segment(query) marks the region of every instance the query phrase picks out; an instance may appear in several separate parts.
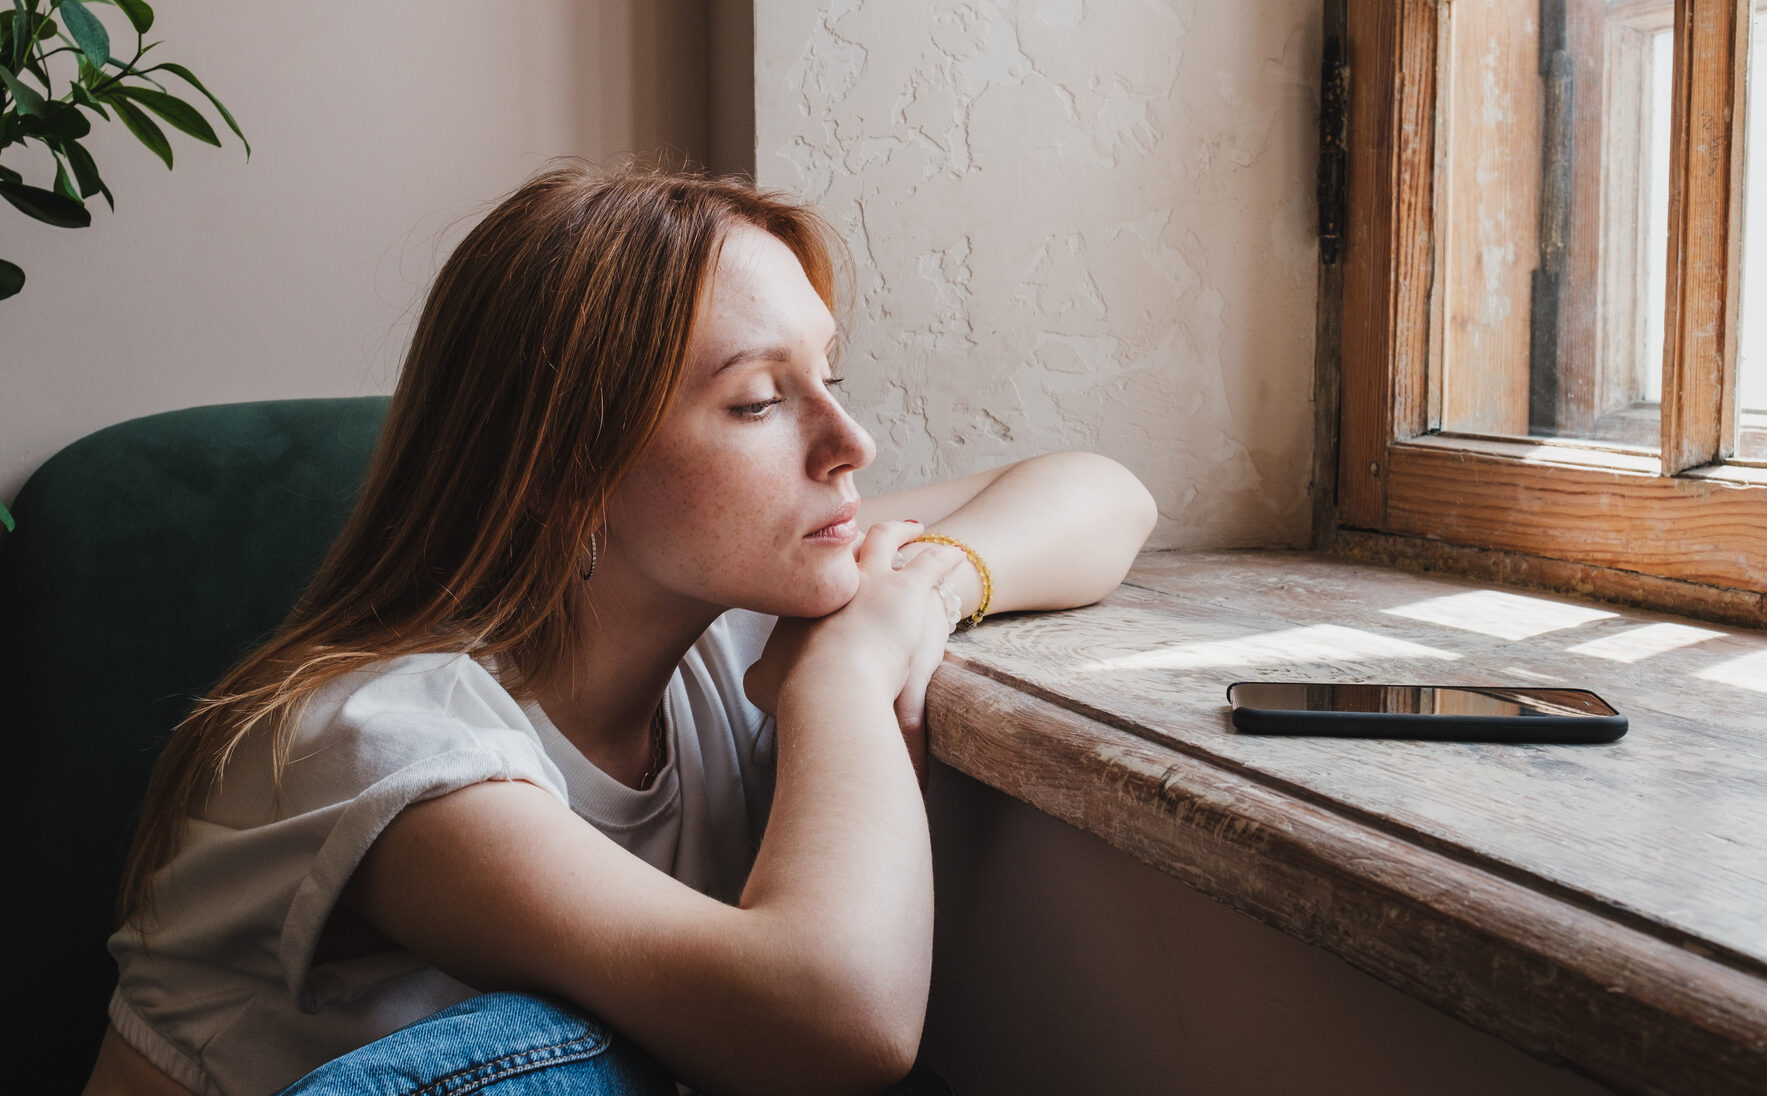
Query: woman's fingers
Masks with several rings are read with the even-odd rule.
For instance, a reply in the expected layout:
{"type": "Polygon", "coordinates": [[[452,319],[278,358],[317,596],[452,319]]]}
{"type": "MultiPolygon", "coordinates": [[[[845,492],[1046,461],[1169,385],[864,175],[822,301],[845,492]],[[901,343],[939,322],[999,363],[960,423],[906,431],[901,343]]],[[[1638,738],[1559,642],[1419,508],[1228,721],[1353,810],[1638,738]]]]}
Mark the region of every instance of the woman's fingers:
{"type": "Polygon", "coordinates": [[[967,558],[961,550],[945,545],[928,543],[916,546],[923,549],[906,561],[903,572],[920,577],[924,576],[931,586],[950,576],[967,558]]]}
{"type": "Polygon", "coordinates": [[[861,568],[884,569],[889,568],[895,554],[925,531],[924,527],[914,521],[879,522],[868,529],[858,551],[857,560],[861,568]]]}
{"type": "Polygon", "coordinates": [[[941,663],[950,629],[946,626],[943,612],[929,599],[921,641],[910,660],[907,677],[894,704],[894,713],[917,776],[924,791],[927,775],[926,760],[925,695],[931,677],[941,663]]]}
{"type": "Polygon", "coordinates": [[[857,557],[860,567],[875,569],[882,567],[924,580],[935,586],[948,577],[967,558],[961,551],[946,545],[916,541],[926,530],[917,521],[877,523],[869,529],[857,557]]]}

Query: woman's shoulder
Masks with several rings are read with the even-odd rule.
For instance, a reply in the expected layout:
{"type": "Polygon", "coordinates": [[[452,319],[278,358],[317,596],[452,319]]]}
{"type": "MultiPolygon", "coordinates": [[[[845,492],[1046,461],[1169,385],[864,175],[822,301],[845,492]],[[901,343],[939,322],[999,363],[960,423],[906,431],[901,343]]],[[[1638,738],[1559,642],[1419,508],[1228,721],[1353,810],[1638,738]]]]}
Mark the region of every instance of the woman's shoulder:
{"type": "Polygon", "coordinates": [[[377,662],[352,671],[318,689],[295,716],[291,757],[302,756],[302,746],[341,746],[343,740],[390,740],[406,744],[399,752],[436,749],[445,744],[497,739],[507,731],[527,740],[535,737],[532,724],[519,703],[499,682],[492,669],[465,654],[443,652],[406,655],[377,662]]]}
{"type": "Polygon", "coordinates": [[[531,779],[547,787],[558,782],[529,717],[488,668],[465,654],[431,653],[390,658],[352,671],[318,689],[293,716],[281,768],[281,797],[294,803],[323,802],[357,793],[387,779],[420,780],[439,786],[455,782],[457,772],[478,779],[531,779]]]}
{"type": "Polygon", "coordinates": [[[501,685],[492,670],[463,652],[427,652],[400,656],[372,662],[348,672],[317,689],[301,714],[302,723],[331,719],[343,713],[358,718],[378,712],[433,713],[448,714],[464,707],[472,711],[507,701],[517,715],[521,708],[501,685]]]}

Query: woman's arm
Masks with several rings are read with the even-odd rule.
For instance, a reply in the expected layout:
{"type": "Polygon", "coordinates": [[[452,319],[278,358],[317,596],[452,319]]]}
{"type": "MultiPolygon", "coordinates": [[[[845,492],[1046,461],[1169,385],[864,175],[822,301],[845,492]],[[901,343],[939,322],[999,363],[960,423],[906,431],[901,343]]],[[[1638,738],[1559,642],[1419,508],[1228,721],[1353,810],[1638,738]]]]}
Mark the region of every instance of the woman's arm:
{"type": "Polygon", "coordinates": [[[401,945],[475,988],[541,991],[574,1001],[627,1035],[694,1086],[725,1093],[879,1091],[908,1071],[918,1044],[930,974],[932,918],[930,851],[924,809],[891,707],[922,647],[942,647],[946,628],[934,587],[963,561],[954,549],[925,553],[897,572],[890,558],[918,530],[897,525],[874,528],[860,554],[861,587],[847,608],[804,626],[778,694],[778,775],[772,815],[739,907],[727,906],[687,887],[630,855],[538,787],[512,782],[479,784],[406,809],[381,833],[355,874],[345,902],[401,945]]]}
{"type": "MultiPolygon", "coordinates": [[[[911,489],[863,501],[859,518],[861,528],[875,521],[918,519],[932,532],[947,534],[969,545],[988,564],[994,588],[990,613],[1013,610],[1069,608],[1094,602],[1119,585],[1158,517],[1154,500],[1134,475],[1113,460],[1093,454],[1058,451],[948,482],[911,489]]],[[[966,614],[974,612],[981,594],[980,578],[966,565],[953,576],[966,614]]]]}

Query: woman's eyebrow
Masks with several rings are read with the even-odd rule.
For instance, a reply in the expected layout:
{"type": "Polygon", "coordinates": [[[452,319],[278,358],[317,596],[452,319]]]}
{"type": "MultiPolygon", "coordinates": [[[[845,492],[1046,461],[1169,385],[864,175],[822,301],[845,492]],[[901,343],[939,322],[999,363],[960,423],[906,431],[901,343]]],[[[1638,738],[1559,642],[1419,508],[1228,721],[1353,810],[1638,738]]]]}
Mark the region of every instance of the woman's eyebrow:
{"type": "Polygon", "coordinates": [[[714,372],[716,375],[737,364],[752,361],[765,361],[788,362],[791,357],[790,348],[781,345],[767,347],[742,349],[731,355],[722,362],[714,372]]]}
{"type": "MultiPolygon", "coordinates": [[[[791,348],[782,344],[770,346],[746,348],[737,351],[725,359],[714,371],[714,376],[735,365],[751,361],[763,361],[790,362],[792,355],[791,348]]],[[[830,355],[839,339],[839,334],[831,336],[824,348],[824,356],[830,355]]]]}

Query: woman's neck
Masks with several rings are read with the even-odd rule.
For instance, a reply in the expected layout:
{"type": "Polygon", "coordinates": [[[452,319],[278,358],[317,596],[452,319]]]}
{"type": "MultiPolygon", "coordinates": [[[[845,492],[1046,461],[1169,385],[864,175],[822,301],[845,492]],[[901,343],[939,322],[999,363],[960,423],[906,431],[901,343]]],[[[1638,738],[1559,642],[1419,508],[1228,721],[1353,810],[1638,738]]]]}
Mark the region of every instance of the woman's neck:
{"type": "Polygon", "coordinates": [[[719,614],[719,608],[677,597],[647,594],[611,573],[598,573],[577,592],[575,641],[563,673],[535,689],[535,698],[560,732],[593,764],[622,783],[637,787],[653,766],[653,718],[675,670],[685,653],[719,614]]]}

